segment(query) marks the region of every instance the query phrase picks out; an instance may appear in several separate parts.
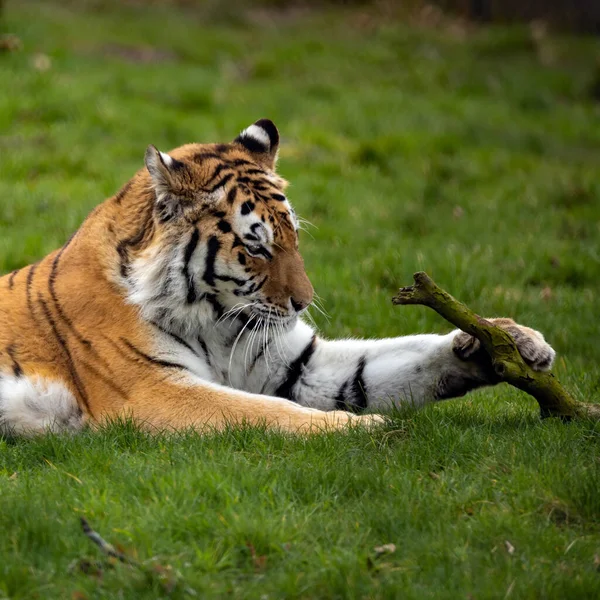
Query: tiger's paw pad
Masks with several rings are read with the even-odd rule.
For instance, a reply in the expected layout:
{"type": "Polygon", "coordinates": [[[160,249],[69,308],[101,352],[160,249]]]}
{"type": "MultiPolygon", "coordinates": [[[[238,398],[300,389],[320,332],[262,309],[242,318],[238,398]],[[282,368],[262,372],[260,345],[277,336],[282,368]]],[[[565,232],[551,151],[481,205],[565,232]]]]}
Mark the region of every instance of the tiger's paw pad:
{"type": "MultiPolygon", "coordinates": [[[[516,324],[512,319],[504,318],[488,319],[506,331],[512,336],[523,359],[536,371],[546,371],[551,369],[555,356],[555,351],[545,340],[541,333],[530,328],[516,324]]],[[[468,334],[461,331],[453,339],[453,351],[459,358],[466,360],[473,356],[480,348],[480,341],[468,334]]]]}

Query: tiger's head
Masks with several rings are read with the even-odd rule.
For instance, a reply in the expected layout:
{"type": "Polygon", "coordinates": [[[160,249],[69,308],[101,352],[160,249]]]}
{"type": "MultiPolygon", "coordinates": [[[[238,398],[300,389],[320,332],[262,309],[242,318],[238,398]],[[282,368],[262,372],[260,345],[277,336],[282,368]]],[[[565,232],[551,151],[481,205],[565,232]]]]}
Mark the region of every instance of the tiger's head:
{"type": "Polygon", "coordinates": [[[233,142],[226,144],[188,144],[166,154],[149,145],[145,157],[146,169],[138,175],[152,199],[149,223],[148,244],[132,258],[127,269],[131,300],[141,306],[152,305],[154,314],[161,311],[171,319],[196,321],[209,311],[218,316],[234,310],[241,315],[267,318],[270,322],[289,324],[312,303],[313,292],[298,246],[298,220],[285,194],[286,182],[274,172],[280,138],[277,129],[270,120],[262,119],[245,129],[233,142]]]}

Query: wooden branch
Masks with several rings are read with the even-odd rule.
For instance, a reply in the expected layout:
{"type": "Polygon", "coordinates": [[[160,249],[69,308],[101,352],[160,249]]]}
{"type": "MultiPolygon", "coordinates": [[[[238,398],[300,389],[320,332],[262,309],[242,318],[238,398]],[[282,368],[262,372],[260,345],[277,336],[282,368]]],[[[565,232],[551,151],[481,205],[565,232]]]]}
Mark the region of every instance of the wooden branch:
{"type": "Polygon", "coordinates": [[[478,339],[485,352],[489,355],[494,369],[500,381],[508,383],[528,393],[536,399],[540,407],[542,417],[557,416],[567,421],[575,417],[585,416],[595,419],[600,419],[600,405],[577,402],[562,386],[554,375],[549,372],[534,371],[522,358],[512,337],[509,333],[474,313],[465,305],[437,286],[433,280],[424,272],[414,273],[414,285],[402,288],[392,300],[394,304],[401,305],[417,304],[430,307],[455,326],[478,339]]]}

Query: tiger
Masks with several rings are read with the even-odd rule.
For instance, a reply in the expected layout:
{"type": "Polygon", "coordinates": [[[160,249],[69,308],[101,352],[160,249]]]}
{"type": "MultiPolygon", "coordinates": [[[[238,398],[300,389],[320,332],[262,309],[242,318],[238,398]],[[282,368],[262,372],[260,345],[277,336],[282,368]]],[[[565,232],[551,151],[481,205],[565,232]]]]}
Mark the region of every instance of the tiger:
{"type": "MultiPolygon", "coordinates": [[[[145,166],[114,195],[97,206],[65,244],[36,263],[0,277],[0,434],[29,435],[46,432],[74,432],[125,417],[151,431],[194,429],[219,431],[232,425],[249,424],[294,433],[310,433],[356,425],[368,427],[378,426],[389,408],[409,402],[415,406],[461,396],[473,389],[499,382],[477,339],[459,330],[443,335],[425,334],[383,339],[325,339],[307,322],[306,313],[314,294],[299,249],[300,220],[286,195],[286,182],[276,171],[280,134],[272,121],[263,118],[243,130],[231,143],[188,144],[165,153],[150,145],[145,152],[145,166]]],[[[506,319],[494,320],[513,336],[522,356],[535,370],[549,370],[556,354],[541,333],[506,319]]]]}

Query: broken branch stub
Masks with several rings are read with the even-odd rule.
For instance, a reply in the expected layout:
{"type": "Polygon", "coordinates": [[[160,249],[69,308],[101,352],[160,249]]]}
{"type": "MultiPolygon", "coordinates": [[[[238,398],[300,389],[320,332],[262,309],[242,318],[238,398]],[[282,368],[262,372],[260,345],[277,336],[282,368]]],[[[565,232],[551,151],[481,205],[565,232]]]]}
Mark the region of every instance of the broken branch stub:
{"type": "Polygon", "coordinates": [[[526,392],[535,398],[539,404],[542,417],[556,416],[568,420],[578,416],[585,416],[595,419],[600,419],[600,405],[577,402],[562,386],[551,372],[534,371],[522,358],[512,337],[509,333],[473,312],[465,305],[437,286],[433,280],[424,272],[418,272],[413,275],[414,285],[398,289],[398,294],[392,300],[395,305],[406,305],[417,304],[430,307],[450,323],[479,340],[483,349],[488,355],[499,380],[510,384],[526,392]]]}

